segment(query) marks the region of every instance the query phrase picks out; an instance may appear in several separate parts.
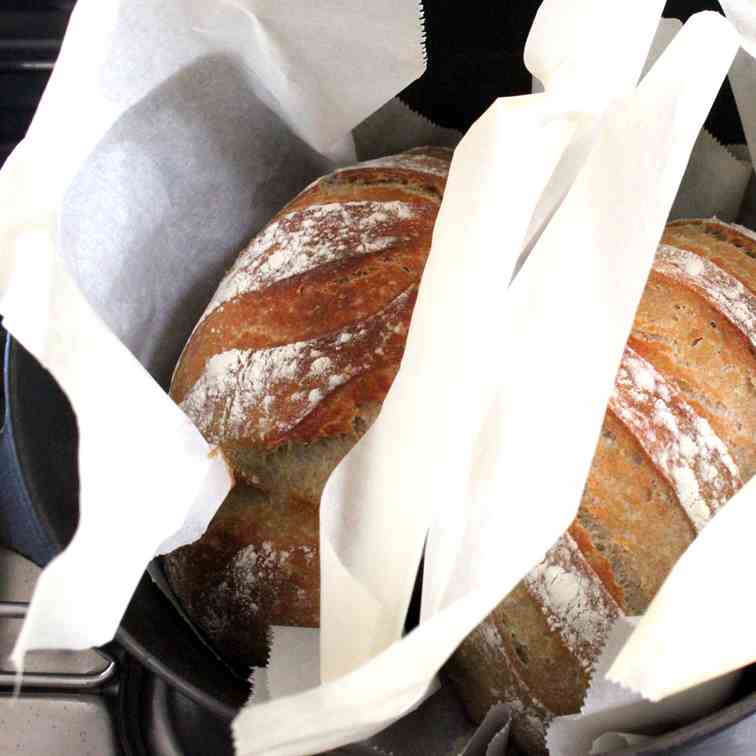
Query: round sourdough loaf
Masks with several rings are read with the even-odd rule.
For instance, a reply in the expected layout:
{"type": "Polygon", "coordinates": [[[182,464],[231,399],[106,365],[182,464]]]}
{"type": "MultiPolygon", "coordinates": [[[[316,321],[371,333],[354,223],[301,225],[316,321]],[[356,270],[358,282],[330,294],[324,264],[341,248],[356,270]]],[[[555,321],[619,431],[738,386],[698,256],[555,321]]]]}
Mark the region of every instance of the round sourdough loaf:
{"type": "MultiPolygon", "coordinates": [[[[319,610],[317,512],[321,491],[330,472],[374,420],[399,364],[417,286],[429,247],[449,160],[447,151],[422,149],[335,172],[305,189],[256,237],[229,272],[190,339],[175,372],[171,393],[210,441],[222,446],[239,480],[202,539],[171,554],[165,560],[168,577],[185,608],[225,657],[241,664],[257,663],[261,628],[273,624],[317,625],[319,610]]],[[[546,556],[463,643],[447,667],[471,715],[479,720],[496,700],[507,702],[514,714],[514,736],[529,753],[543,752],[545,727],[553,716],[579,710],[594,662],[613,621],[621,614],[641,614],[680,555],[714,513],[756,470],[756,237],[745,229],[714,221],[676,221],[666,229],[620,366],[577,519],[546,556]]]]}
{"type": "Polygon", "coordinates": [[[664,232],[616,379],[576,521],[536,567],[465,640],[447,667],[471,715],[479,720],[494,702],[506,701],[512,709],[514,736],[529,754],[545,753],[544,730],[554,715],[576,713],[581,706],[593,667],[614,620],[621,614],[642,614],[681,554],[716,511],[756,472],[756,236],[746,229],[714,221],[673,221],[664,232]]]}
{"type": "Polygon", "coordinates": [[[399,366],[419,281],[425,263],[451,157],[449,149],[421,148],[339,170],[314,182],[284,207],[243,251],[222,282],[185,347],[172,378],[171,393],[208,440],[222,447],[238,481],[201,540],[164,558],[166,575],[185,609],[223,656],[238,666],[260,663],[261,634],[269,623],[315,627],[319,620],[318,508],[322,489],[333,468],[373,422],[399,366]]]}

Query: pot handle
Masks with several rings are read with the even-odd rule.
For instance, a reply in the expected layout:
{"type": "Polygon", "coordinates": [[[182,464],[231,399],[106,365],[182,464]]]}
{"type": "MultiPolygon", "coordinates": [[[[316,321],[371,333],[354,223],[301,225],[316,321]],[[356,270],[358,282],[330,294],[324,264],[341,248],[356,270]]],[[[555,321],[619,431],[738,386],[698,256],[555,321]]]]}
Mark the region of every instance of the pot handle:
{"type": "Polygon", "coordinates": [[[11,396],[8,378],[10,367],[10,357],[12,338],[3,328],[0,321],[0,342],[3,346],[2,393],[2,426],[0,430],[0,544],[23,555],[39,566],[44,566],[53,558],[57,550],[43,531],[42,526],[38,519],[25,483],[16,450],[11,419],[11,396]]]}
{"type": "MultiPolygon", "coordinates": [[[[40,672],[24,672],[22,680],[24,694],[40,691],[65,694],[90,693],[103,689],[114,681],[117,670],[117,662],[115,646],[92,649],[105,661],[105,666],[95,671],[82,673],[40,672]]],[[[0,619],[25,619],[29,605],[24,602],[14,602],[0,601],[0,619]]],[[[0,692],[14,689],[18,681],[14,672],[0,671],[0,692]]]]}

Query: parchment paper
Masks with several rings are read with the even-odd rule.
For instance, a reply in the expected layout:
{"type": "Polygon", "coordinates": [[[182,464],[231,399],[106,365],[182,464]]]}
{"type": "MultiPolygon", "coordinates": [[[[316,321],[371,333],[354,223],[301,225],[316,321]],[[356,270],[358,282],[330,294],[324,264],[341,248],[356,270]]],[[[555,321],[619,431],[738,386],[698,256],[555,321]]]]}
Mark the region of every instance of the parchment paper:
{"type": "MultiPolygon", "coordinates": [[[[525,62],[546,87],[542,95],[498,100],[468,133],[456,151],[402,367],[377,423],[329,480],[321,519],[323,589],[322,684],[306,692],[247,707],[233,724],[238,753],[312,753],[373,734],[414,708],[434,686],[434,674],[457,645],[555,541],[575,514],[615,372],[657,243],[706,113],[738,47],[732,26],[714,13],[692,17],[636,88],[659,22],[662,0],[628,6],[617,0],[545,1],[530,33],[525,62]],[[428,539],[421,625],[401,640],[402,624],[422,547],[428,539]],[[552,461],[546,477],[539,458],[552,461]]],[[[200,268],[218,275],[244,239],[311,177],[354,154],[349,130],[422,70],[415,2],[368,4],[379,16],[315,4],[292,21],[287,9],[262,2],[80,0],[53,79],[27,138],[0,173],[0,198],[9,209],[0,228],[0,306],[10,330],[48,366],[69,394],[82,427],[82,523],[73,545],[44,572],[15,655],[39,646],[83,647],[110,638],[147,559],[161,549],[198,536],[230,483],[223,468],[123,346],[104,327],[109,326],[162,383],[199,309],[200,268]],[[334,47],[331,31],[348,25],[359,46],[334,47]],[[126,464],[132,486],[111,486],[126,464]],[[130,400],[114,411],[112,386],[130,400]],[[106,584],[111,594],[101,605],[91,600],[106,584]],[[124,444],[109,447],[116,426],[124,444]],[[365,87],[365,60],[369,60],[371,87],[365,87]]],[[[647,665],[649,646],[629,656],[629,670],[647,665]]]]}
{"type": "Polygon", "coordinates": [[[43,572],[13,656],[19,664],[26,649],[42,647],[84,648],[110,640],[142,572],[154,555],[200,536],[232,483],[225,466],[143,368],[164,385],[191,328],[238,249],[291,196],[341,157],[355,158],[350,130],[422,72],[424,63],[417,2],[297,4],[295,14],[288,3],[163,0],[80,0],[75,8],[56,68],[28,133],[0,173],[0,306],[7,329],[51,371],[71,399],[80,429],[80,527],[70,547],[43,572]],[[347,23],[357,59],[344,66],[347,46],[332,44],[347,23]],[[309,146],[286,125],[296,121],[309,146]],[[308,121],[297,120],[306,103],[308,121]],[[371,87],[363,86],[369,63],[371,87]]]}
{"type": "MultiPolygon", "coordinates": [[[[681,692],[661,702],[653,703],[617,684],[606,680],[606,674],[621,649],[637,625],[639,618],[622,618],[615,624],[593,672],[591,684],[579,714],[556,718],[549,728],[547,735],[547,744],[550,756],[584,756],[588,753],[600,753],[612,741],[608,738],[601,738],[602,734],[619,730],[628,731],[642,737],[674,728],[713,712],[730,698],[737,682],[737,673],[732,672],[714,680],[681,692]]],[[[627,737],[614,736],[612,745],[629,745],[627,737]]]]}
{"type": "Polygon", "coordinates": [[[195,520],[197,501],[224,497],[232,482],[224,460],[212,452],[183,412],[158,387],[140,365],[92,311],[56,253],[54,240],[39,228],[18,233],[13,248],[11,280],[0,305],[7,326],[44,364],[56,366],[56,378],[78,411],[80,465],[88,473],[80,482],[80,523],[71,545],[42,572],[34,592],[44,599],[33,600],[11,659],[20,668],[25,647],[82,649],[111,640],[115,628],[147,562],[155,554],[164,538],[183,527],[188,537],[200,535],[205,525],[195,520]],[[140,472],[137,477],[121,469],[121,476],[113,476],[113,467],[98,464],[106,452],[113,462],[125,460],[140,472]],[[101,537],[114,527],[112,508],[97,505],[102,501],[122,510],[121,522],[111,538],[101,537]],[[105,368],[81,372],[80,365],[91,359],[92,348],[105,368]],[[112,401],[119,393],[132,398],[144,414],[137,414],[130,403],[112,401]],[[115,375],[107,369],[112,366],[119,368],[115,375]],[[145,434],[145,418],[151,431],[145,434]]]}
{"type": "MultiPolygon", "coordinates": [[[[751,631],[753,612],[750,602],[743,599],[751,593],[750,547],[747,537],[756,528],[756,480],[751,479],[713,519],[679,561],[644,616],[640,624],[608,672],[608,678],[641,693],[651,700],[657,700],[753,662],[756,658],[756,649],[751,631]],[[644,664],[643,659],[657,659],[655,664],[644,664]]],[[[743,47],[730,70],[730,78],[752,158],[756,158],[756,110],[753,105],[753,92],[756,85],[756,66],[751,56],[756,52],[756,14],[753,3],[723,0],[722,5],[739,30],[743,47]]],[[[742,210],[747,213],[754,207],[752,194],[747,193],[742,210]]]]}
{"type": "Polygon", "coordinates": [[[594,18],[583,3],[575,12],[547,2],[540,8],[525,57],[546,87],[546,94],[497,102],[463,138],[454,158],[401,369],[378,420],[330,479],[322,502],[323,641],[321,659],[326,683],[311,691],[245,709],[233,725],[239,753],[311,753],[367,735],[401,715],[424,693],[436,669],[464,636],[542,555],[574,517],[615,371],[661,233],[701,124],[738,48],[736,34],[723,18],[709,13],[692,18],[637,89],[633,89],[656,29],[661,6],[594,8],[608,28],[584,29],[584,18],[594,18]],[[400,642],[401,625],[429,514],[433,517],[427,543],[422,624],[400,642]],[[503,288],[528,237],[529,222],[548,182],[554,188],[556,210],[513,285],[503,288]],[[617,67],[586,64],[593,52],[605,64],[610,27],[624,30],[617,67]],[[581,141],[566,169],[561,157],[577,139],[581,141]],[[551,367],[581,365],[580,371],[563,370],[556,385],[551,367]],[[503,207],[512,213],[505,228],[497,221],[503,207]],[[549,476],[541,474],[539,459],[549,459],[549,476]],[[551,418],[548,434],[541,433],[541,417],[551,418]],[[528,161],[512,145],[527,146],[528,161]],[[296,718],[297,732],[286,729],[296,718]]]}

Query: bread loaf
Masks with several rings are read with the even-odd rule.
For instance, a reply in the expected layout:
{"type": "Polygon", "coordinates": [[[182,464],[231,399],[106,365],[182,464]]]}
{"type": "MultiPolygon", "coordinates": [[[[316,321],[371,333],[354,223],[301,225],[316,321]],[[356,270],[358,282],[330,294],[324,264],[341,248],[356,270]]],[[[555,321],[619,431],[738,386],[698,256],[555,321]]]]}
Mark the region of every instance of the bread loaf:
{"type": "MultiPolygon", "coordinates": [[[[284,208],[242,254],[221,285],[185,349],[173,378],[172,394],[211,442],[220,444],[233,464],[239,482],[202,539],[166,558],[167,575],[185,607],[225,656],[240,663],[254,663],[258,638],[253,629],[266,623],[316,625],[318,620],[317,505],[327,476],[374,419],[398,366],[446,175],[448,152],[419,150],[337,172],[313,184],[284,208]]],[[[641,614],[678,558],[709,519],[756,470],[756,237],[745,229],[714,221],[676,221],[666,229],[624,354],[576,521],[544,558],[463,643],[447,667],[472,717],[479,720],[493,702],[504,700],[514,712],[514,736],[529,753],[542,753],[545,724],[555,715],[578,711],[596,658],[613,621],[621,614],[641,614]]]]}
{"type": "Polygon", "coordinates": [[[318,507],[323,486],[333,468],[372,423],[399,366],[419,279],[428,253],[451,154],[446,149],[424,148],[342,169],[313,183],[283,208],[241,254],[221,284],[184,349],[172,379],[171,393],[211,443],[220,445],[235,471],[237,484],[201,540],[168,556],[164,561],[167,577],[188,613],[227,660],[240,666],[260,663],[260,629],[269,623],[314,626],[319,620],[318,507]]]}
{"type": "Polygon", "coordinates": [[[621,614],[642,615],[679,556],[716,511],[756,472],[756,237],[747,230],[715,221],[678,221],[667,226],[624,353],[576,521],[546,556],[463,643],[447,667],[473,717],[479,720],[494,701],[505,700],[514,712],[514,736],[528,753],[543,753],[545,727],[553,716],[579,711],[592,669],[613,621],[621,614]]]}

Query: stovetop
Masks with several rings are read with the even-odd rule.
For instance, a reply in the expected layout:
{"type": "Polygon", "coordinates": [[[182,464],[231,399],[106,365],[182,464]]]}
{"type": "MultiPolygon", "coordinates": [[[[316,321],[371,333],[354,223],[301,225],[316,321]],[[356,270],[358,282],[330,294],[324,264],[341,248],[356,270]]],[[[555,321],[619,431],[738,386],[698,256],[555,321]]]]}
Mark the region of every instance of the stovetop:
{"type": "MultiPolygon", "coordinates": [[[[170,687],[116,647],[110,646],[102,653],[91,650],[80,652],[31,652],[27,658],[24,683],[18,696],[14,696],[14,676],[8,669],[0,673],[0,753],[27,756],[51,756],[64,753],[86,756],[225,756],[233,753],[228,722],[216,717],[170,687]]],[[[21,622],[20,618],[10,616],[28,601],[40,570],[27,559],[0,547],[0,659],[5,659],[11,650],[21,622]]]]}
{"type": "MultiPolygon", "coordinates": [[[[81,685],[76,691],[72,683],[93,679],[108,669],[109,662],[93,651],[79,653],[65,652],[42,652],[30,654],[27,661],[26,672],[38,675],[76,675],[81,677],[51,678],[48,685],[41,684],[34,689],[24,686],[18,698],[13,697],[13,675],[6,672],[0,684],[0,754],[20,753],[24,756],[47,756],[52,753],[73,753],[96,756],[115,756],[119,753],[111,711],[115,676],[103,683],[100,691],[85,692],[87,685],[81,685]],[[69,690],[52,691],[64,680],[72,684],[69,690]]],[[[0,548],[0,607],[5,607],[5,615],[9,614],[8,602],[27,602],[40,569],[17,554],[0,548]]],[[[0,617],[0,658],[5,659],[10,651],[21,624],[20,618],[0,617]]]]}

